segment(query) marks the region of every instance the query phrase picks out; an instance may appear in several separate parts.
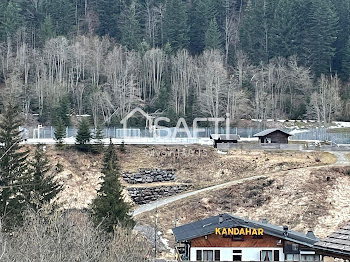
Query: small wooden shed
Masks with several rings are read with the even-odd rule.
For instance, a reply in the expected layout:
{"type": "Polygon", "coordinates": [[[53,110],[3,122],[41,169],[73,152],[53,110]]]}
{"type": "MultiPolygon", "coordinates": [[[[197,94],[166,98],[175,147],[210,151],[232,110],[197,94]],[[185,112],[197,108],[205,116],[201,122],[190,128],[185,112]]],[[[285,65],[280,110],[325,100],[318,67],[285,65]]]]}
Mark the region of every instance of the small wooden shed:
{"type": "Polygon", "coordinates": [[[214,148],[217,148],[217,144],[223,143],[234,144],[238,143],[238,140],[240,140],[240,136],[235,134],[211,134],[210,137],[214,142],[214,148]]]}
{"type": "Polygon", "coordinates": [[[288,144],[289,136],[292,136],[289,133],[279,129],[268,129],[254,135],[254,137],[258,137],[260,142],[260,143],[264,144],[271,143],[284,144],[288,144]]]}

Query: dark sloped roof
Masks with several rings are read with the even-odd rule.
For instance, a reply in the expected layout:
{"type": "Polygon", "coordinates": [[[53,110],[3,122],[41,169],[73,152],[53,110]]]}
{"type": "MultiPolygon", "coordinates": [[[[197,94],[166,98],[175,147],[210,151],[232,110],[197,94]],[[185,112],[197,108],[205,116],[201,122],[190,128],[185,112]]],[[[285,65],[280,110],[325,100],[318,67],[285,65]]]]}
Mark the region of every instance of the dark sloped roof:
{"type": "Polygon", "coordinates": [[[254,137],[262,137],[278,131],[283,133],[289,136],[293,136],[287,132],[284,131],[280,129],[267,129],[265,130],[260,132],[254,135],[254,137]]]}
{"type": "Polygon", "coordinates": [[[332,234],[324,240],[318,241],[315,245],[316,248],[320,248],[322,250],[337,254],[341,254],[349,256],[350,254],[350,224],[344,227],[343,227],[336,232],[332,234]]]}
{"type": "Polygon", "coordinates": [[[237,227],[260,228],[264,228],[264,234],[266,234],[297,243],[307,246],[312,247],[318,240],[317,238],[311,237],[299,232],[288,230],[288,234],[286,236],[283,227],[277,226],[263,222],[260,222],[244,219],[240,217],[228,214],[222,214],[223,222],[219,224],[219,216],[215,216],[198,221],[174,228],[173,227],[173,232],[175,236],[176,242],[182,242],[190,240],[199,237],[215,233],[215,228],[228,228],[237,227]]]}
{"type": "Polygon", "coordinates": [[[210,137],[210,139],[219,140],[240,140],[240,136],[235,134],[211,134],[210,137]]]}

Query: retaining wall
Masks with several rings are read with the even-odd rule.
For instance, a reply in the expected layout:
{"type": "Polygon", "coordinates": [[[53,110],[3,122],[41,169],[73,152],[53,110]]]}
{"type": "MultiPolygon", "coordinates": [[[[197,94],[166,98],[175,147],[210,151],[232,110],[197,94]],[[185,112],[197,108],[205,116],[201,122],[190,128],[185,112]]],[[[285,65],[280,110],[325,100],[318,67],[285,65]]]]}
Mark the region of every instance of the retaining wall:
{"type": "Polygon", "coordinates": [[[124,181],[130,184],[153,183],[154,182],[164,182],[173,181],[176,179],[175,170],[171,169],[162,170],[158,169],[140,169],[140,171],[136,173],[126,173],[122,174],[122,177],[124,181]]]}
{"type": "Polygon", "coordinates": [[[153,201],[155,201],[164,197],[167,197],[181,193],[189,189],[189,185],[176,185],[172,186],[168,186],[152,187],[129,188],[127,189],[131,198],[136,204],[140,205],[149,203],[153,201]]]}

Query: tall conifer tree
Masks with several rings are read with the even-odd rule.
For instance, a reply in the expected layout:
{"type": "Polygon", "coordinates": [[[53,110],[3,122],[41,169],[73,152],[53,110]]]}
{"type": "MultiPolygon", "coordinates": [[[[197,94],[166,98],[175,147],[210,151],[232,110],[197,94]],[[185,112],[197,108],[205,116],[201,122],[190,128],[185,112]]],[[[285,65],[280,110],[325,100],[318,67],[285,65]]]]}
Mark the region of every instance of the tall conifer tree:
{"type": "Polygon", "coordinates": [[[328,73],[332,71],[332,64],[336,49],[335,48],[335,42],[337,38],[338,28],[338,18],[333,8],[330,0],[313,0],[313,9],[309,34],[310,40],[308,44],[308,48],[310,51],[310,55],[309,60],[314,71],[318,76],[324,73],[328,73]]]}
{"type": "Polygon", "coordinates": [[[66,128],[63,122],[62,118],[59,118],[56,125],[54,134],[58,145],[61,146],[63,143],[63,139],[65,138],[66,134],[66,128]]]}
{"type": "Polygon", "coordinates": [[[128,48],[128,49],[135,50],[138,48],[141,41],[141,30],[139,22],[136,15],[136,4],[133,0],[122,15],[121,28],[122,39],[121,40],[122,44],[128,48]]]}
{"type": "Polygon", "coordinates": [[[62,188],[50,173],[51,167],[48,159],[43,149],[42,145],[37,145],[35,151],[33,160],[30,162],[31,172],[31,179],[29,191],[30,191],[31,207],[35,210],[40,209],[43,205],[51,202],[61,190],[62,188]]]}
{"type": "Polygon", "coordinates": [[[169,42],[171,46],[174,51],[188,47],[188,32],[189,30],[187,22],[187,15],[185,2],[182,0],[169,0],[167,6],[164,19],[165,42],[169,42]]]}
{"type": "Polygon", "coordinates": [[[221,45],[222,41],[220,32],[215,18],[213,18],[210,22],[209,27],[206,33],[205,38],[205,47],[207,50],[216,49],[221,49],[221,45]]]}
{"type": "Polygon", "coordinates": [[[79,150],[87,152],[88,151],[90,151],[91,147],[90,142],[92,138],[92,135],[90,129],[90,124],[88,120],[89,119],[84,118],[80,121],[76,138],[76,146],[79,150]]]}
{"type": "Polygon", "coordinates": [[[10,104],[6,108],[0,122],[0,201],[0,217],[5,228],[8,229],[21,223],[22,219],[22,212],[26,202],[25,194],[27,185],[29,180],[29,171],[27,161],[28,151],[26,151],[20,143],[23,139],[20,129],[21,119],[19,113],[18,108],[10,104]]]}
{"type": "Polygon", "coordinates": [[[96,199],[93,200],[92,207],[94,214],[96,224],[101,225],[103,229],[108,232],[112,232],[115,225],[133,226],[134,223],[132,219],[129,214],[130,208],[128,204],[124,200],[122,193],[122,186],[119,180],[120,173],[119,169],[117,155],[113,143],[111,141],[105,153],[102,170],[102,174],[104,175],[103,181],[97,195],[96,199]]]}

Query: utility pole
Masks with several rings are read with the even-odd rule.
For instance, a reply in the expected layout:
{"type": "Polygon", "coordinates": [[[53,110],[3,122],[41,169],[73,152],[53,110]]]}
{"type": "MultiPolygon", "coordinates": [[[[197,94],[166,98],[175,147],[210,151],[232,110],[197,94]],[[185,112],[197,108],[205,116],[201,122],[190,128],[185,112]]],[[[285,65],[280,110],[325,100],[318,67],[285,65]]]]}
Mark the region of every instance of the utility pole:
{"type": "Polygon", "coordinates": [[[155,239],[154,246],[154,257],[156,261],[157,255],[157,229],[158,211],[156,206],[155,213],[155,231],[154,235],[155,239]]]}

